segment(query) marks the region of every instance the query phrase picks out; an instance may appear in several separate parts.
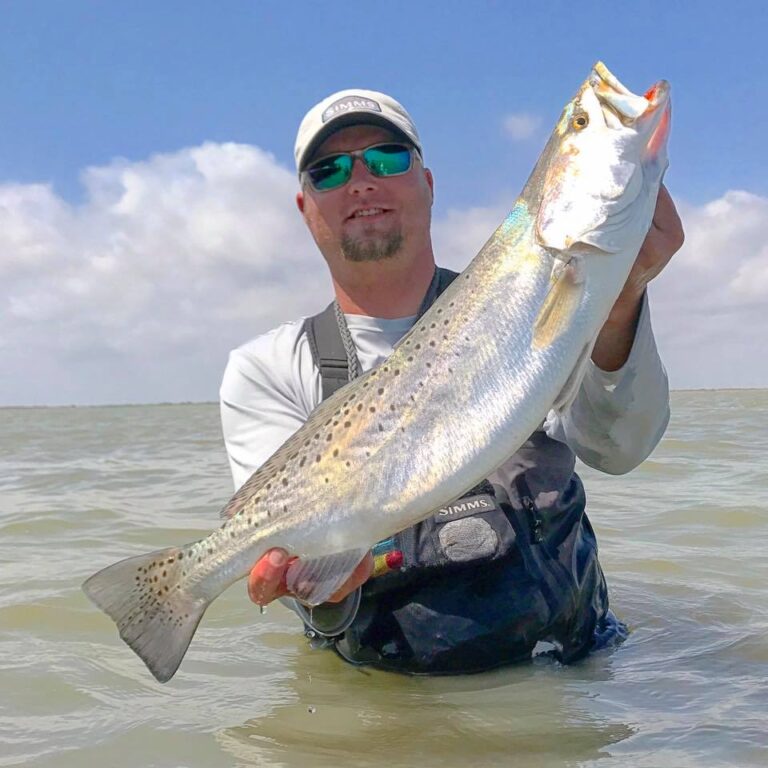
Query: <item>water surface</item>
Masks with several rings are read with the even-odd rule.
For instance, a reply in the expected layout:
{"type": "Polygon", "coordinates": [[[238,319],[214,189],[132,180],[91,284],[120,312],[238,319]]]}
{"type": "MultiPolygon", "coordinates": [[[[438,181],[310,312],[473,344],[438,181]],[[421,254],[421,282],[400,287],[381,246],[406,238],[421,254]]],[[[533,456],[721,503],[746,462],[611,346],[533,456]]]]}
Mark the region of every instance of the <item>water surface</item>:
{"type": "Polygon", "coordinates": [[[160,686],[118,638],[112,623],[89,603],[78,587],[90,573],[122,557],[199,538],[217,524],[217,514],[232,491],[214,404],[0,410],[0,766],[80,767],[84,765],[210,768],[221,766],[437,766],[444,768],[475,766],[768,766],[768,510],[768,390],[679,392],[673,395],[673,420],[664,440],[650,459],[629,476],[608,477],[581,466],[615,610],[633,629],[626,644],[568,667],[546,660],[481,675],[452,678],[409,678],[347,666],[330,653],[308,650],[294,615],[274,605],[262,617],[245,596],[244,584],[237,583],[209,609],[177,676],[160,686]]]}

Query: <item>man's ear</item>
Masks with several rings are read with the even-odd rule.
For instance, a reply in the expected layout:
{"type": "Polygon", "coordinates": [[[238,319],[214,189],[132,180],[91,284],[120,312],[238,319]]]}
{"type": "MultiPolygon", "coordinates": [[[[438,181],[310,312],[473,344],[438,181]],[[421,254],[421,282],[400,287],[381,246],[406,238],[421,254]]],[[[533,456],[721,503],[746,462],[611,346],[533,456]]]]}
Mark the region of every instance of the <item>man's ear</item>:
{"type": "Polygon", "coordinates": [[[304,196],[301,190],[296,193],[296,204],[298,209],[300,213],[304,214],[304,196]]]}
{"type": "Polygon", "coordinates": [[[424,167],[424,172],[426,180],[432,194],[432,200],[434,203],[434,181],[432,173],[430,169],[424,167]]]}

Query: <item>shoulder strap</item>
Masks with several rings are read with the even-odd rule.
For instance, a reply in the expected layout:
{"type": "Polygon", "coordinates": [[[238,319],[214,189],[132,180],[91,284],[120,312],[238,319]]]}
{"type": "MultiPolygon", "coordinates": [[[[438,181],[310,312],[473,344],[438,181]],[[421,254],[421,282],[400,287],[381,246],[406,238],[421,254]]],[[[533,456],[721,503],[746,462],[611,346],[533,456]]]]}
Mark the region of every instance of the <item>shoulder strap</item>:
{"type": "Polygon", "coordinates": [[[314,316],[307,318],[304,323],[304,330],[307,336],[313,360],[320,372],[322,384],[322,399],[326,399],[349,381],[348,364],[347,356],[338,326],[333,302],[326,309],[314,316]]]}
{"type": "MultiPolygon", "coordinates": [[[[314,316],[307,318],[304,323],[304,330],[307,336],[313,360],[320,372],[322,383],[322,396],[324,400],[347,383],[349,379],[349,363],[335,311],[335,304],[333,301],[326,309],[314,316]]],[[[417,315],[421,316],[453,281],[459,273],[443,268],[438,268],[417,315]]]]}

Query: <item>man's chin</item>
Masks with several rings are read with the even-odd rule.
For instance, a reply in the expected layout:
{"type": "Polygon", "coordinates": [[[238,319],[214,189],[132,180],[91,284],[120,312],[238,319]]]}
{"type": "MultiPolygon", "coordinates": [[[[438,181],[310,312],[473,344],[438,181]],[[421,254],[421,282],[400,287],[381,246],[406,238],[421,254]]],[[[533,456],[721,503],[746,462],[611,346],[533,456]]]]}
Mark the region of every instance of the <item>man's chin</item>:
{"type": "Polygon", "coordinates": [[[347,261],[354,262],[372,262],[385,260],[394,257],[400,250],[404,239],[399,231],[388,235],[374,238],[344,238],[341,243],[341,251],[347,261]]]}

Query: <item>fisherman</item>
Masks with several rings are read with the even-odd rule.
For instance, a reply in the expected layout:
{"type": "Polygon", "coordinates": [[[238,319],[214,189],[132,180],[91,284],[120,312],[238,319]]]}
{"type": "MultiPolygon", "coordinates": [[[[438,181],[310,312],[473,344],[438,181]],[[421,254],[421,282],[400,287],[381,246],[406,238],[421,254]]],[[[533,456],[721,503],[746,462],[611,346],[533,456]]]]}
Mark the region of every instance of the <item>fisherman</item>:
{"type": "MultiPolygon", "coordinates": [[[[660,440],[669,419],[668,384],[652,333],[646,287],[683,243],[682,225],[667,190],[661,187],[651,227],[627,281],[597,339],[576,399],[559,411],[552,410],[540,428],[483,483],[421,523],[377,545],[329,602],[309,610],[287,592],[286,573],[291,557],[282,549],[271,549],[254,566],[247,581],[250,600],[262,606],[280,597],[298,612],[314,645],[330,645],[347,661],[410,673],[444,674],[475,672],[528,658],[544,649],[565,663],[625,636],[626,630],[609,609],[605,580],[598,561],[595,537],[585,511],[584,489],[574,470],[576,456],[590,466],[613,475],[628,472],[644,460],[660,440]]],[[[387,95],[365,89],[334,93],[309,110],[299,126],[294,152],[300,183],[295,202],[330,270],[335,296],[330,306],[317,316],[283,324],[232,351],[220,391],[223,431],[235,486],[239,487],[305,422],[318,403],[349,380],[384,361],[401,338],[456,274],[436,267],[430,231],[434,184],[414,122],[401,104],[387,95]]]]}

